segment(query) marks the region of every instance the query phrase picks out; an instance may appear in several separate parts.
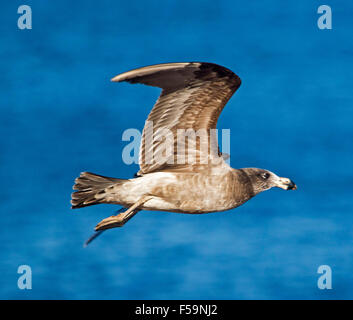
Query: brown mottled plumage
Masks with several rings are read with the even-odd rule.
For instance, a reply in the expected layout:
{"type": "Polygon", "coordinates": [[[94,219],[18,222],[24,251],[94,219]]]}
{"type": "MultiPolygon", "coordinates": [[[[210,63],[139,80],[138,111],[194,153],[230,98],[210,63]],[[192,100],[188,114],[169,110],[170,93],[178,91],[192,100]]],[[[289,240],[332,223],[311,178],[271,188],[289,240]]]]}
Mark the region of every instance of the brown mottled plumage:
{"type": "Polygon", "coordinates": [[[140,149],[140,169],[136,178],[127,180],[103,177],[85,171],[76,179],[72,196],[72,209],[102,203],[118,204],[126,208],[125,212],[105,219],[96,226],[97,231],[121,226],[140,210],[154,210],[187,213],[203,213],[229,210],[242,204],[260,192],[276,186],[285,189],[296,189],[295,184],[289,179],[280,177],[269,171],[256,168],[233,169],[226,163],[217,146],[217,138],[211,133],[216,127],[218,118],[225,105],[241,84],[240,78],[227,68],[211,63],[190,62],[192,63],[172,63],[149,66],[120,74],[111,80],[116,82],[127,81],[131,83],[139,83],[162,88],[161,94],[148,117],[144,129],[140,149]],[[179,131],[192,129],[197,135],[186,135],[188,139],[177,139],[179,131]],[[166,146],[171,146],[172,153],[166,153],[166,146]],[[165,134],[165,128],[171,135],[170,141],[165,134]]]}

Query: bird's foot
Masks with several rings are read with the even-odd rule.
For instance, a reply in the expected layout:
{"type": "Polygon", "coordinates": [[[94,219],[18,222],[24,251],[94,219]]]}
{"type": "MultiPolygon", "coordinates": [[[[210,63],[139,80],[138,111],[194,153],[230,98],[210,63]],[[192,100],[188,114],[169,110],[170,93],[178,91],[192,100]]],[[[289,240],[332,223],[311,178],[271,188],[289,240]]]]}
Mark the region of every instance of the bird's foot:
{"type": "Polygon", "coordinates": [[[95,228],[96,231],[104,230],[117,227],[120,227],[125,224],[124,217],[117,215],[103,219],[100,223],[99,222],[95,228]]]}

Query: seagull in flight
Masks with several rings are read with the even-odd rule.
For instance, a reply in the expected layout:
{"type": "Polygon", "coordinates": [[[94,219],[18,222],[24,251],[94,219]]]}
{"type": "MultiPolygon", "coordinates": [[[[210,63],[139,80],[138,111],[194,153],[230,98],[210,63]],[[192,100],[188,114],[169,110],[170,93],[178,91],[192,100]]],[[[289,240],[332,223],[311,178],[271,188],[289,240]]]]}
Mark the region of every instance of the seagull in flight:
{"type": "Polygon", "coordinates": [[[198,214],[230,210],[241,205],[258,194],[273,187],[277,187],[287,190],[293,190],[297,188],[291,179],[281,177],[268,170],[256,168],[233,169],[224,161],[227,156],[221,153],[217,144],[217,139],[214,134],[219,116],[228,101],[241,84],[240,78],[230,70],[214,63],[194,62],[170,63],[147,66],[123,73],[113,78],[112,82],[124,82],[137,83],[162,88],[161,93],[146,121],[142,136],[139,157],[140,169],[133,179],[111,178],[83,171],[75,181],[71,202],[73,209],[104,203],[122,205],[120,213],[102,220],[95,228],[96,233],[86,241],[86,245],[105,230],[122,226],[138,212],[142,210],[163,211],[192,214],[198,214]],[[180,132],[185,132],[183,137],[189,139],[180,139],[180,132]]]}

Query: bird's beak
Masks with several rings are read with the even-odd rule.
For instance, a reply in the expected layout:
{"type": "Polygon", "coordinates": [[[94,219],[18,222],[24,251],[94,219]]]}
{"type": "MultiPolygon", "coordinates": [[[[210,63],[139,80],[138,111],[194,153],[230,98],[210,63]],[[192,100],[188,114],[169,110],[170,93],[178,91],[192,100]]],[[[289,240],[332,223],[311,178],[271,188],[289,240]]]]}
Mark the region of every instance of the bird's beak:
{"type": "Polygon", "coordinates": [[[287,178],[280,177],[278,180],[277,185],[277,187],[281,188],[285,190],[296,190],[297,188],[296,184],[291,180],[287,178]]]}

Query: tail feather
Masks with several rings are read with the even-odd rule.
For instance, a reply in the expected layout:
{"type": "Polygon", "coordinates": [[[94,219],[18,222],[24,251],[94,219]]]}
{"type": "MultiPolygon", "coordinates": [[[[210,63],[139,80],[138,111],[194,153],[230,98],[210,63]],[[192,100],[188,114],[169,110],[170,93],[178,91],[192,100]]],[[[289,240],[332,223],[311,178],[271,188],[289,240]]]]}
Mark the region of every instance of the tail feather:
{"type": "Polygon", "coordinates": [[[114,178],[106,177],[87,172],[82,172],[79,177],[75,179],[75,183],[73,187],[76,191],[72,193],[71,198],[72,209],[80,208],[105,202],[105,197],[106,189],[117,184],[121,184],[127,180],[114,178]]]}

